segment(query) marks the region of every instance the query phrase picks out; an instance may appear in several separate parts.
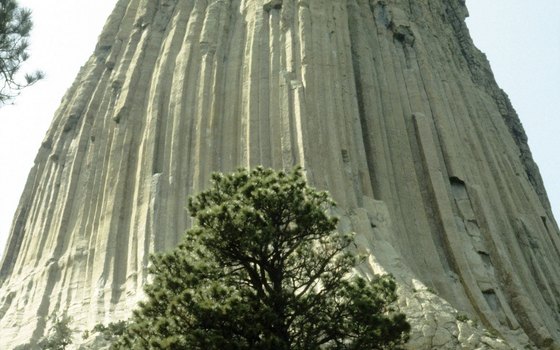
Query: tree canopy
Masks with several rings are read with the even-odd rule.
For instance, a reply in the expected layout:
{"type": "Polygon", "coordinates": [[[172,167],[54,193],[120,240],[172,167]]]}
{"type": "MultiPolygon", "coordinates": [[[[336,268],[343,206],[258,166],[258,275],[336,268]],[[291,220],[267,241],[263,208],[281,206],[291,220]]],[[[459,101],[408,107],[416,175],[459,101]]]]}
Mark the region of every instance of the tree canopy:
{"type": "Polygon", "coordinates": [[[42,350],[63,350],[72,343],[72,334],[73,330],[69,327],[73,319],[65,314],[61,317],[54,315],[52,319],[53,319],[53,323],[47,335],[40,340],[37,345],[42,350]]]}
{"type": "Polygon", "coordinates": [[[240,170],[229,175],[213,174],[211,188],[188,200],[188,208],[196,222],[176,249],[153,257],[150,270],[153,280],[145,289],[147,300],[141,303],[128,324],[125,334],[112,347],[116,349],[249,349],[255,350],[311,349],[398,349],[407,339],[410,328],[404,315],[395,310],[396,284],[390,276],[379,276],[372,280],[351,274],[358,258],[348,250],[353,243],[352,235],[336,232],[337,219],[326,214],[335,204],[327,193],[308,187],[300,168],[288,173],[260,168],[252,170],[240,170]]]}
{"type": "Polygon", "coordinates": [[[27,9],[19,7],[16,0],[0,0],[0,105],[7,103],[17,96],[22,89],[34,83],[43,77],[43,73],[39,71],[25,75],[20,79],[17,75],[21,66],[29,57],[28,50],[29,44],[27,40],[30,34],[32,28],[31,11],[27,9]]]}

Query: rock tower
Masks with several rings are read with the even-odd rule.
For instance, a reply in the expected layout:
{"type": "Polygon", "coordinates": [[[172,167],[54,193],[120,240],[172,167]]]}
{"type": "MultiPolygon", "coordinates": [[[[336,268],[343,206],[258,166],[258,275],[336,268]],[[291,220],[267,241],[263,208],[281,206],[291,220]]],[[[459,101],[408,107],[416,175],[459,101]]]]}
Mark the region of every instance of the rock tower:
{"type": "Polygon", "coordinates": [[[496,84],[485,56],[474,47],[464,21],[468,11],[463,0],[119,0],[103,31],[94,52],[66,94],[39,151],[20,202],[0,269],[0,341],[4,350],[40,338],[49,327],[47,315],[65,312],[73,317],[76,329],[91,329],[94,324],[126,318],[142,294],[149,254],[172,248],[191,223],[185,208],[186,198],[207,186],[210,173],[260,165],[287,169],[301,163],[311,184],[330,191],[339,205],[340,229],[357,232],[358,249],[370,256],[359,268],[360,273],[392,272],[400,284],[401,305],[414,327],[409,349],[481,349],[560,348],[560,235],[522,126],[505,93],[496,84]]]}

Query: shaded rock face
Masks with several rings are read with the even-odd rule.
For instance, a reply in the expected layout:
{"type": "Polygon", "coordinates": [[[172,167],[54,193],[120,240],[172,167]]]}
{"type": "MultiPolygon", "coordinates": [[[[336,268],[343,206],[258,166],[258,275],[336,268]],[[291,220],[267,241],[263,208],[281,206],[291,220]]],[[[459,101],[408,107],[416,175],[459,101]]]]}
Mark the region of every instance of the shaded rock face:
{"type": "Polygon", "coordinates": [[[522,127],[505,94],[496,85],[485,57],[473,46],[464,22],[467,11],[463,0],[119,0],[102,33],[97,47],[61,103],[36,159],[20,203],[0,270],[0,338],[7,348],[38,339],[49,327],[47,316],[56,312],[72,314],[76,330],[90,329],[97,323],[125,318],[142,295],[149,253],[172,248],[191,223],[185,210],[186,198],[207,186],[210,173],[260,165],[287,169],[301,163],[312,185],[329,190],[339,205],[340,229],[357,232],[358,250],[370,256],[359,268],[360,273],[391,272],[399,279],[402,309],[409,314],[414,327],[410,349],[502,349],[532,347],[558,349],[560,342],[560,238],[537,168],[532,159],[522,127]]]}

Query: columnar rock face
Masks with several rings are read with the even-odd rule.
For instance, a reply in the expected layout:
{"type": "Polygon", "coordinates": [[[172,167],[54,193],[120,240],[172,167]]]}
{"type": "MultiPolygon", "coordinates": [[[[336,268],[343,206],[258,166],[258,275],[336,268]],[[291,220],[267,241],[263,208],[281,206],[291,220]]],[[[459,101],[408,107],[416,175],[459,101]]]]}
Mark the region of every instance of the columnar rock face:
{"type": "Polygon", "coordinates": [[[102,33],[97,47],[61,103],[36,159],[20,203],[0,270],[0,337],[3,349],[39,339],[48,327],[48,315],[65,312],[73,317],[76,329],[90,329],[96,323],[126,318],[142,294],[149,254],[172,248],[191,223],[185,210],[186,198],[207,186],[210,173],[260,165],[286,169],[302,164],[312,185],[329,190],[339,205],[340,229],[357,232],[358,250],[370,256],[359,268],[360,273],[391,272],[399,279],[402,306],[414,325],[410,349],[560,348],[560,237],[537,168],[532,159],[522,127],[505,94],[497,87],[485,57],[474,47],[464,22],[467,11],[463,0],[119,0],[102,33]]]}

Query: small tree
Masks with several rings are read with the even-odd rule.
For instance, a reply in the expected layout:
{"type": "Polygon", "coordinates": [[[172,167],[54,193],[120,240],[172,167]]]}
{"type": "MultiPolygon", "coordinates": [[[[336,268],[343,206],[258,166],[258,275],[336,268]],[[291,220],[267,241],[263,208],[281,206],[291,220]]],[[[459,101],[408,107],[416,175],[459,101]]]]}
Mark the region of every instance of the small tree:
{"type": "Polygon", "coordinates": [[[69,325],[72,321],[71,317],[65,315],[60,318],[56,316],[53,317],[53,324],[50,329],[48,334],[39,341],[38,347],[43,350],[64,350],[68,345],[72,344],[72,330],[69,325]]]}
{"type": "Polygon", "coordinates": [[[0,0],[0,106],[11,100],[24,88],[34,83],[43,77],[43,73],[39,71],[30,74],[26,74],[21,82],[16,76],[22,64],[29,58],[27,37],[28,39],[32,27],[31,14],[30,10],[19,7],[16,0],[0,0]]]}
{"type": "Polygon", "coordinates": [[[230,175],[213,174],[212,188],[189,200],[188,208],[196,220],[196,226],[188,231],[183,242],[173,251],[153,257],[150,269],[154,281],[145,288],[147,298],[134,313],[126,332],[112,348],[119,349],[268,349],[272,350],[305,349],[398,349],[406,341],[410,327],[403,314],[396,312],[392,305],[396,299],[396,285],[391,277],[385,276],[369,281],[361,277],[348,277],[357,260],[348,250],[353,241],[351,236],[336,232],[337,220],[324,213],[334,204],[327,194],[308,187],[299,168],[289,174],[258,168],[252,171],[240,170],[230,175]]]}
{"type": "Polygon", "coordinates": [[[106,327],[103,323],[96,324],[91,332],[87,331],[84,335],[84,339],[88,338],[90,334],[101,334],[105,340],[109,341],[114,340],[114,338],[118,337],[123,335],[126,329],[127,325],[127,321],[121,320],[122,321],[113,322],[109,323],[106,327]]]}

